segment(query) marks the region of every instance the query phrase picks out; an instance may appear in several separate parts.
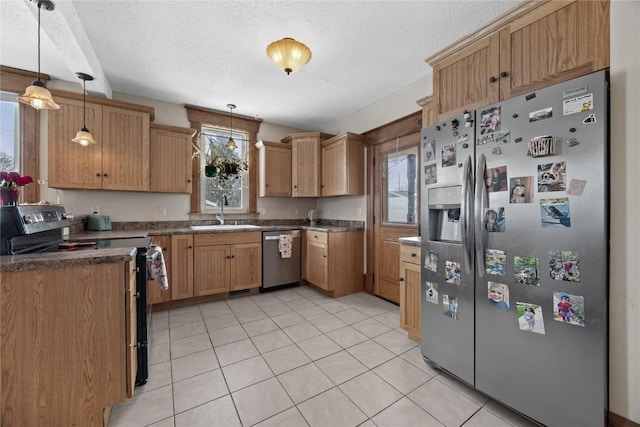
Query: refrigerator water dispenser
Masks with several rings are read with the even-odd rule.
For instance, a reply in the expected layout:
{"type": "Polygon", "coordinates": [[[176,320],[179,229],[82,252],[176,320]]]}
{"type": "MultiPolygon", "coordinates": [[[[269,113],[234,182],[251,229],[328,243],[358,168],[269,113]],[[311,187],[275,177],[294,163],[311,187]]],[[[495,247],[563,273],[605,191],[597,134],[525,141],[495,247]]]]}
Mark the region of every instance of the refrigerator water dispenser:
{"type": "Polygon", "coordinates": [[[429,240],[434,241],[454,242],[461,243],[461,232],[460,215],[462,186],[445,187],[433,188],[428,190],[429,211],[428,215],[429,221],[429,240]]]}

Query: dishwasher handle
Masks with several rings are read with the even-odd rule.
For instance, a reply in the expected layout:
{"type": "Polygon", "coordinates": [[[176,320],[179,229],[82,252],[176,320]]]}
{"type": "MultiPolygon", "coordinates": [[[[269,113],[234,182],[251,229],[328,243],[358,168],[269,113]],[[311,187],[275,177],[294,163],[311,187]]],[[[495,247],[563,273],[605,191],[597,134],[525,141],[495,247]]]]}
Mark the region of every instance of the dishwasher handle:
{"type": "MultiPolygon", "coordinates": [[[[268,241],[279,240],[279,236],[264,236],[263,239],[264,241],[268,241]]],[[[293,239],[295,239],[300,238],[300,234],[291,234],[293,239]]]]}

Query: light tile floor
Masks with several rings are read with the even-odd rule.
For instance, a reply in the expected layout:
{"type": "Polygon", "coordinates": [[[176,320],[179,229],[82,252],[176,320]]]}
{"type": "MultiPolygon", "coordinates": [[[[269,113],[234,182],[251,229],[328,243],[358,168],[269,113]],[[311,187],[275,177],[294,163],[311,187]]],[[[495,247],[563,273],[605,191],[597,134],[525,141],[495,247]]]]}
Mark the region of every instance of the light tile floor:
{"type": "Polygon", "coordinates": [[[134,397],[112,408],[111,427],[277,426],[347,427],[356,426],[534,426],[533,423],[447,375],[431,368],[423,362],[419,347],[399,326],[399,308],[393,304],[363,292],[336,299],[329,298],[309,287],[298,287],[153,313],[151,331],[149,380],[146,385],[136,388],[134,397]]]}

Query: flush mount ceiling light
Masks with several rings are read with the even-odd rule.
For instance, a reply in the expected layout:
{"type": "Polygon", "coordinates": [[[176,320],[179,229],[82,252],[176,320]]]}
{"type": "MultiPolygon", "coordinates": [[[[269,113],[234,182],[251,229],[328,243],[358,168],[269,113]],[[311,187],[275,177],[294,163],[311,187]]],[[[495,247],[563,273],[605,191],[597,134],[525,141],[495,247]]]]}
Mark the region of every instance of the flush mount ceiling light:
{"type": "Polygon", "coordinates": [[[267,46],[266,53],[268,55],[278,68],[284,71],[289,75],[290,73],[299,71],[303,66],[309,62],[312,56],[311,50],[306,45],[291,38],[285,38],[272,42],[267,46]]]}
{"type": "Polygon", "coordinates": [[[233,139],[233,111],[236,107],[236,105],[232,104],[227,104],[227,108],[231,109],[230,110],[231,117],[230,130],[230,137],[226,144],[226,147],[231,150],[235,149],[238,147],[233,139]]]}
{"type": "Polygon", "coordinates": [[[51,11],[55,9],[54,5],[51,1],[45,0],[37,1],[38,11],[38,66],[37,79],[32,82],[30,86],[28,86],[23,95],[17,98],[19,102],[29,105],[39,110],[42,109],[60,109],[59,105],[55,103],[50,92],[48,91],[44,82],[40,80],[40,15],[43,8],[48,11],[51,11]]]}
{"type": "Polygon", "coordinates": [[[91,145],[95,145],[97,143],[86,126],[86,81],[92,81],[93,77],[85,73],[77,72],[76,75],[79,79],[83,80],[83,126],[72,141],[79,144],[84,147],[91,145]]]}

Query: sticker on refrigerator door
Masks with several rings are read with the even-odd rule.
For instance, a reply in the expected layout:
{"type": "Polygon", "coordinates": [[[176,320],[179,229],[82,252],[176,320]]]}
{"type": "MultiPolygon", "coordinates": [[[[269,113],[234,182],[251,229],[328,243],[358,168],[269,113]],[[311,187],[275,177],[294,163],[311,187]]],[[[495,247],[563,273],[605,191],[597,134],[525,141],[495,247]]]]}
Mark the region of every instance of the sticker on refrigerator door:
{"type": "Polygon", "coordinates": [[[584,296],[573,295],[563,292],[553,292],[554,314],[554,320],[570,324],[584,327],[585,325],[584,296]]]}
{"type": "Polygon", "coordinates": [[[538,167],[538,192],[545,192],[566,191],[566,162],[562,161],[562,162],[539,164],[538,167]]]}
{"type": "Polygon", "coordinates": [[[597,122],[595,114],[591,113],[593,114],[589,114],[588,117],[583,120],[583,124],[593,124],[597,122]]]}
{"type": "Polygon", "coordinates": [[[543,228],[553,227],[556,228],[567,228],[571,226],[569,202],[569,198],[557,198],[555,199],[544,199],[540,200],[541,223],[543,228]]]}
{"type": "Polygon", "coordinates": [[[442,147],[442,167],[447,167],[456,165],[456,144],[451,144],[442,147]]]}
{"type": "Polygon", "coordinates": [[[438,164],[434,163],[433,164],[429,164],[424,166],[425,184],[426,185],[433,184],[437,183],[437,165],[438,164]]]}
{"type": "Polygon", "coordinates": [[[494,107],[481,111],[480,134],[482,135],[500,130],[501,128],[501,106],[494,107]]]}
{"type": "Polygon", "coordinates": [[[425,155],[425,162],[433,161],[436,159],[435,142],[433,139],[432,141],[426,142],[423,144],[423,148],[425,155]]]}
{"type": "Polygon", "coordinates": [[[578,113],[588,111],[593,109],[593,93],[579,96],[563,101],[563,114],[564,116],[578,113]]]}
{"type": "Polygon", "coordinates": [[[568,188],[566,193],[569,195],[580,196],[582,195],[587,182],[586,180],[572,179],[569,184],[569,188],[568,188]]]}
{"type": "Polygon", "coordinates": [[[488,302],[491,307],[502,310],[506,311],[510,310],[509,299],[509,289],[508,285],[500,283],[488,281],[488,302]]]}
{"type": "Polygon", "coordinates": [[[460,275],[461,271],[459,262],[451,261],[447,260],[445,263],[445,268],[444,275],[447,283],[454,284],[460,286],[460,275]]]}
{"type": "Polygon", "coordinates": [[[487,188],[487,192],[495,192],[506,191],[508,190],[507,171],[507,166],[500,166],[492,168],[486,170],[485,175],[485,181],[487,188]]]}
{"type": "Polygon", "coordinates": [[[503,207],[497,207],[495,208],[484,209],[484,228],[489,232],[505,232],[505,216],[503,207]]]}
{"type": "Polygon", "coordinates": [[[550,118],[553,116],[553,111],[552,107],[547,107],[549,108],[546,108],[535,111],[529,113],[529,122],[534,122],[550,118]]]}
{"type": "Polygon", "coordinates": [[[437,272],[438,256],[438,254],[430,250],[425,258],[425,269],[426,269],[433,272],[437,272]]]}
{"type": "Polygon", "coordinates": [[[516,302],[518,317],[519,329],[540,334],[545,335],[544,321],[541,305],[523,302],[516,302]]]}
{"type": "Polygon", "coordinates": [[[579,253],[572,251],[561,251],[549,251],[549,263],[550,269],[549,271],[551,279],[561,281],[580,282],[579,253]]]}
{"type": "Polygon", "coordinates": [[[532,257],[522,257],[514,256],[514,279],[516,283],[527,285],[540,286],[539,273],[539,262],[538,258],[532,257]]]}
{"type": "Polygon", "coordinates": [[[443,297],[443,311],[444,315],[453,319],[459,319],[459,305],[458,298],[454,297],[444,294],[443,297]]]}
{"type": "Polygon", "coordinates": [[[533,178],[531,175],[526,177],[518,177],[510,179],[510,203],[520,204],[525,203],[532,203],[532,188],[533,178]]]}
{"type": "Polygon", "coordinates": [[[486,273],[494,275],[498,275],[502,276],[506,275],[506,255],[505,251],[494,249],[487,249],[485,253],[485,267],[486,273]]]}
{"type": "Polygon", "coordinates": [[[426,287],[425,296],[425,301],[430,303],[437,304],[438,304],[438,284],[433,282],[425,281],[425,289],[426,287]]]}

